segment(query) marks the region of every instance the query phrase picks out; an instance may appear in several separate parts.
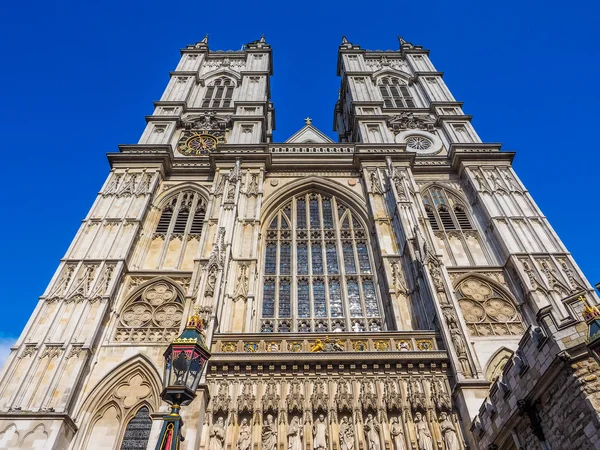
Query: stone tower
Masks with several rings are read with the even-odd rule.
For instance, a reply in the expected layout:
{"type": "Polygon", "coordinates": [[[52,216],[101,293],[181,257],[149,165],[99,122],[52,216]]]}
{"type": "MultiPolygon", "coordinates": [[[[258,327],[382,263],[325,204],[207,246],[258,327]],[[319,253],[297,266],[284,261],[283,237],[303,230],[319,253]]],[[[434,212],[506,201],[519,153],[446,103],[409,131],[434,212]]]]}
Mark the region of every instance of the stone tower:
{"type": "Polygon", "coordinates": [[[5,365],[0,384],[0,447],[19,449],[153,449],[167,408],[160,398],[163,352],[195,310],[201,315],[212,355],[197,399],[181,411],[185,421],[183,450],[304,450],[462,450],[478,448],[563,448],[579,439],[576,448],[593,449],[599,424],[595,410],[597,365],[586,351],[581,297],[591,305],[598,304],[593,290],[512,169],[513,152],[500,151],[500,145],[482,142],[423,48],[399,39],[398,51],[366,51],[344,38],[337,57],[341,88],[333,119],[340,142],[334,143],[307,119],[304,127],[283,143],[272,143],[274,112],[270,99],[271,47],[262,38],[236,51],[209,51],[207,38],[186,48],[137,145],[119,145],[120,152],[108,154],[112,170],[5,365]],[[561,418],[561,407],[568,406],[584,413],[561,418]]]}

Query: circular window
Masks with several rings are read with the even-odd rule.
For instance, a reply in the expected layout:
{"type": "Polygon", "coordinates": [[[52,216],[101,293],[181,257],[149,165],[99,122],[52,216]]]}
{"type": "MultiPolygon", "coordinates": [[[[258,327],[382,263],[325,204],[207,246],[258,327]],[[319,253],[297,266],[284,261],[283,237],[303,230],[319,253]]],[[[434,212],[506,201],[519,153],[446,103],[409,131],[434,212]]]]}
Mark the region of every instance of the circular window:
{"type": "Polygon", "coordinates": [[[409,136],[406,140],[407,147],[415,151],[424,151],[428,150],[432,147],[433,143],[431,140],[423,136],[409,136]]]}

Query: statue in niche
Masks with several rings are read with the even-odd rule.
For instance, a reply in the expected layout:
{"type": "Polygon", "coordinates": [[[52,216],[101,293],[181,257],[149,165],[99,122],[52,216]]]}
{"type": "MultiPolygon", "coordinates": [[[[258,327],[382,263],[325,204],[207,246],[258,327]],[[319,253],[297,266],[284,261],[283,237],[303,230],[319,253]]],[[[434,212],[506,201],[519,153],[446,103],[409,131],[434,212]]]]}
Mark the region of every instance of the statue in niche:
{"type": "Polygon", "coordinates": [[[455,426],[449,418],[447,412],[441,412],[440,415],[440,425],[439,423],[441,433],[446,446],[446,450],[459,450],[460,448],[455,426]]]}
{"type": "Polygon", "coordinates": [[[327,423],[323,414],[319,414],[317,420],[313,426],[313,450],[328,450],[328,427],[327,423]]]}
{"type": "Polygon", "coordinates": [[[271,414],[269,414],[265,424],[263,424],[261,436],[262,440],[262,450],[276,450],[277,440],[277,427],[271,414]]]}
{"type": "Polygon", "coordinates": [[[211,268],[207,278],[205,293],[205,296],[213,296],[215,291],[216,281],[216,268],[214,267],[212,268],[211,268]]]}
{"type": "Polygon", "coordinates": [[[417,412],[414,417],[415,429],[417,437],[418,447],[419,450],[434,450],[432,436],[426,420],[424,420],[422,414],[419,412],[417,412]]]}
{"type": "Polygon", "coordinates": [[[393,442],[394,442],[395,450],[407,450],[404,435],[404,431],[402,425],[397,417],[393,417],[392,419],[390,431],[393,442]]]}
{"type": "Polygon", "coordinates": [[[251,446],[251,429],[248,423],[247,418],[243,418],[241,423],[238,437],[236,445],[236,450],[250,450],[251,446]]]}
{"type": "Polygon", "coordinates": [[[380,440],[379,435],[380,427],[371,413],[369,413],[363,427],[365,432],[365,436],[367,445],[367,450],[380,450],[380,440]]]}
{"type": "Polygon", "coordinates": [[[287,433],[288,437],[288,450],[302,450],[303,447],[302,442],[304,436],[303,431],[303,427],[300,421],[298,416],[294,416],[292,419],[287,433]]]}
{"type": "Polygon", "coordinates": [[[209,434],[209,450],[223,450],[224,446],[225,433],[224,422],[223,417],[218,417],[217,421],[213,426],[209,434]]]}
{"type": "Polygon", "coordinates": [[[343,416],[339,428],[339,434],[340,444],[341,450],[353,450],[355,441],[354,436],[354,429],[347,416],[343,416]]]}

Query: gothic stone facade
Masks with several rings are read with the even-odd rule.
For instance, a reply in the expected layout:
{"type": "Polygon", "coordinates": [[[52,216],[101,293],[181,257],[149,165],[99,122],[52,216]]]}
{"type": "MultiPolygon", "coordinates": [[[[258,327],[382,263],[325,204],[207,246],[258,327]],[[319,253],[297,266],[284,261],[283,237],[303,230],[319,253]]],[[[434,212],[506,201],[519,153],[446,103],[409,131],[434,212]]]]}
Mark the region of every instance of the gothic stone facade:
{"type": "Polygon", "coordinates": [[[261,38],[234,52],[209,51],[207,39],[183,49],[181,58],[137,145],[121,145],[119,153],[108,154],[112,170],[6,363],[0,383],[0,447],[14,449],[108,449],[154,448],[166,406],[160,399],[163,351],[195,310],[202,316],[212,355],[197,399],[182,411],[185,420],[183,450],[270,450],[291,449],[338,450],[598,449],[598,365],[587,355],[579,295],[596,305],[595,293],[511,167],[514,154],[481,140],[423,48],[401,40],[399,51],[368,51],[343,39],[337,58],[341,87],[333,118],[339,141],[335,144],[306,119],[306,125],[284,143],[272,143],[274,112],[270,99],[271,47],[261,38]]]}

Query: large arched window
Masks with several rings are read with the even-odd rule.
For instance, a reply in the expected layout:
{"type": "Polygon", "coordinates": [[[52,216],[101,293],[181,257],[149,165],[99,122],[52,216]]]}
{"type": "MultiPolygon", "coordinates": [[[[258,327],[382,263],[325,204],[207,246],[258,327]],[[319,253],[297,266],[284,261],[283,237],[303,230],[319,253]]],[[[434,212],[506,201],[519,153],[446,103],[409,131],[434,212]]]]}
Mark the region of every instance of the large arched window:
{"type": "Polygon", "coordinates": [[[378,83],[379,89],[384,101],[384,107],[389,108],[396,108],[415,107],[415,104],[411,95],[410,94],[408,87],[404,81],[396,77],[387,76],[379,79],[378,83]]]}
{"type": "Polygon", "coordinates": [[[433,186],[423,192],[423,201],[428,222],[436,237],[445,256],[445,262],[450,265],[484,265],[490,263],[489,256],[480,239],[479,233],[475,227],[466,204],[455,194],[438,186],[433,186]]]}
{"type": "Polygon", "coordinates": [[[373,273],[373,263],[367,232],[360,219],[336,197],[314,192],[296,196],[271,218],[267,229],[264,252],[261,332],[288,331],[315,332],[353,330],[358,331],[378,331],[382,329],[382,315],[373,273]]]}
{"type": "Polygon", "coordinates": [[[524,332],[524,327],[519,313],[513,301],[497,287],[476,277],[469,277],[459,283],[456,289],[456,295],[470,335],[475,336],[520,335],[524,332]]]}
{"type": "Polygon", "coordinates": [[[217,108],[221,107],[225,108],[230,107],[234,88],[235,86],[234,82],[229,78],[225,77],[220,77],[213,81],[207,88],[202,105],[203,108],[217,108]]]}

